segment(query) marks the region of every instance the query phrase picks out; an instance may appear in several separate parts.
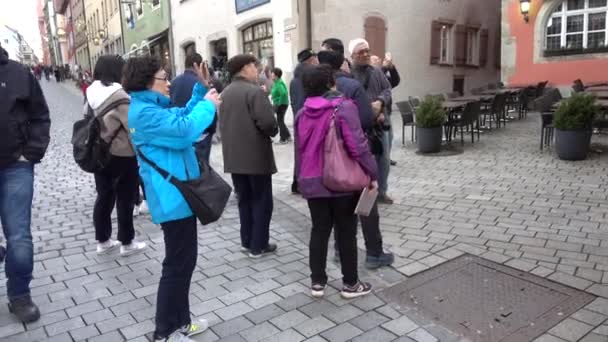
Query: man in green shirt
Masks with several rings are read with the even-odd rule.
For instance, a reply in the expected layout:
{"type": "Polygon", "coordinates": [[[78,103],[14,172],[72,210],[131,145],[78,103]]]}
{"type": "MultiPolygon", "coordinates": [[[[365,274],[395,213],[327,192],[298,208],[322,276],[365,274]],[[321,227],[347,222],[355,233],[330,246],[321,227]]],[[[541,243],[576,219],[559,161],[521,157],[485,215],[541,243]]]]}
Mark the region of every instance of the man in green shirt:
{"type": "Polygon", "coordinates": [[[272,71],[273,86],[272,87],[271,94],[272,100],[276,114],[280,132],[280,144],[288,144],[291,140],[291,135],[285,123],[285,115],[289,104],[288,91],[286,85],[281,77],[283,73],[280,68],[274,68],[272,71]]]}

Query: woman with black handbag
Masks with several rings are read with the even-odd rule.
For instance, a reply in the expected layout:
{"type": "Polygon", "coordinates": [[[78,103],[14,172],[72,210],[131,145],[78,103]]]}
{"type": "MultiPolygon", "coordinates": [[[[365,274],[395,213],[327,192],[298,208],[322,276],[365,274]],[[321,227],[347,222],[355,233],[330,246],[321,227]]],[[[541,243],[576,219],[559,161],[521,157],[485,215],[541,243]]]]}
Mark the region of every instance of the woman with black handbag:
{"type": "Polygon", "coordinates": [[[194,86],[192,97],[184,108],[172,108],[169,96],[169,86],[168,75],[162,66],[160,61],[152,57],[137,57],[129,60],[124,75],[124,86],[131,96],[131,104],[129,112],[129,126],[131,137],[139,158],[140,172],[153,222],[160,224],[164,235],[165,253],[157,298],[155,341],[184,342],[193,341],[188,337],[201,333],[209,326],[205,320],[195,322],[191,321],[188,297],[191,279],[196,264],[197,254],[197,223],[195,213],[175,184],[173,177],[182,182],[199,178],[200,170],[193,144],[207,127],[211,124],[220,101],[218,93],[213,89],[208,90],[209,75],[204,65],[195,69],[200,81],[194,86]],[[166,178],[158,172],[159,168],[171,175],[166,178]]]}

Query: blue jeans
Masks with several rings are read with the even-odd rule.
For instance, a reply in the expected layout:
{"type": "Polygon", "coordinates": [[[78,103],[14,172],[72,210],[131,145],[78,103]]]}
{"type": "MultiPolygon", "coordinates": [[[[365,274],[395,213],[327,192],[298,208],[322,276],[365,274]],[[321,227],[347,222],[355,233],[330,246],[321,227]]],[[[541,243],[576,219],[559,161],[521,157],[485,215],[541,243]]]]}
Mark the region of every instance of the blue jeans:
{"type": "Polygon", "coordinates": [[[390,168],[390,150],[389,135],[389,131],[383,131],[382,139],[383,149],[383,154],[375,156],[378,167],[378,177],[379,191],[379,195],[386,195],[388,190],[388,180],[390,168]]]}
{"type": "Polygon", "coordinates": [[[5,238],[7,242],[7,251],[5,269],[7,280],[7,296],[11,299],[30,294],[29,284],[32,279],[33,263],[33,246],[31,230],[31,209],[33,196],[34,166],[31,162],[24,162],[20,161],[0,170],[0,218],[5,238]]]}

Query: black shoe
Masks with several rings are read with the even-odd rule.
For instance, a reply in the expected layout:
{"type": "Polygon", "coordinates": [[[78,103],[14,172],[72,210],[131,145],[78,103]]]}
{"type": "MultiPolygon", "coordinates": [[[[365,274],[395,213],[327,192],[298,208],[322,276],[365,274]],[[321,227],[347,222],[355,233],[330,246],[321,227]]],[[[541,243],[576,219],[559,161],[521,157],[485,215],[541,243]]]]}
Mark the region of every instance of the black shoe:
{"type": "Polygon", "coordinates": [[[0,246],[0,263],[3,263],[5,259],[6,253],[6,248],[4,246],[0,246]]]}
{"type": "Polygon", "coordinates": [[[291,189],[292,194],[296,195],[300,193],[297,187],[297,184],[293,183],[295,184],[292,184],[291,189]]]}
{"type": "Polygon", "coordinates": [[[267,247],[263,250],[259,252],[256,252],[252,251],[249,253],[249,257],[255,259],[260,258],[265,255],[268,254],[275,252],[277,248],[277,245],[273,243],[269,243],[267,247]]]}
{"type": "Polygon", "coordinates": [[[9,304],[9,312],[13,314],[18,317],[21,321],[25,323],[29,323],[37,321],[40,317],[40,312],[38,308],[32,301],[30,296],[28,295],[11,300],[9,304]]]}
{"type": "Polygon", "coordinates": [[[396,166],[397,164],[397,162],[393,160],[390,160],[390,165],[392,166],[396,166]]]}
{"type": "Polygon", "coordinates": [[[367,255],[365,264],[366,268],[371,269],[375,269],[386,266],[390,266],[394,261],[394,255],[391,253],[384,253],[384,252],[378,256],[368,256],[367,255]]]}
{"type": "Polygon", "coordinates": [[[341,294],[342,298],[347,299],[351,299],[363,296],[369,294],[372,290],[371,284],[359,281],[355,285],[351,286],[344,285],[343,290],[342,288],[341,294]]]}

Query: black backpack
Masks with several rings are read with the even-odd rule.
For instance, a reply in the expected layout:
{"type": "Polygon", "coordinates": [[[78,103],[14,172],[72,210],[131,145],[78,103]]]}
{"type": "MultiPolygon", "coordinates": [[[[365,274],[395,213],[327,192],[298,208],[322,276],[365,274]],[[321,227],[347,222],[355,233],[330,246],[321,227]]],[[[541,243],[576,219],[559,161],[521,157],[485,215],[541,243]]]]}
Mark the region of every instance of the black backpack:
{"type": "Polygon", "coordinates": [[[88,112],[83,119],[76,121],[73,126],[73,130],[71,142],[73,146],[73,152],[74,160],[83,171],[91,173],[95,173],[100,171],[108,165],[111,159],[110,149],[112,142],[120,131],[120,127],[116,132],[109,143],[101,138],[101,121],[107,113],[121,105],[131,103],[127,98],[116,102],[109,106],[97,116],[94,115],[92,108],[88,105],[88,112]]]}

